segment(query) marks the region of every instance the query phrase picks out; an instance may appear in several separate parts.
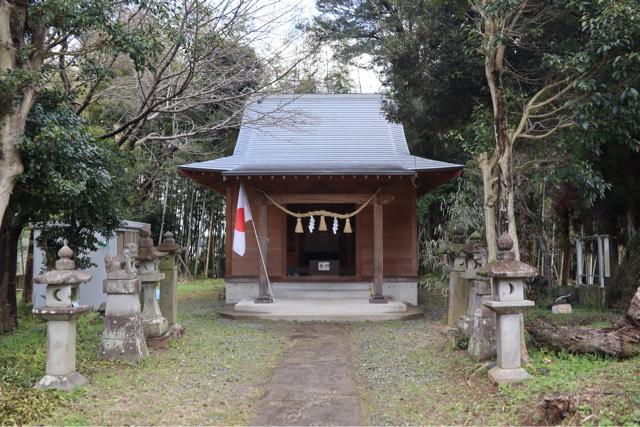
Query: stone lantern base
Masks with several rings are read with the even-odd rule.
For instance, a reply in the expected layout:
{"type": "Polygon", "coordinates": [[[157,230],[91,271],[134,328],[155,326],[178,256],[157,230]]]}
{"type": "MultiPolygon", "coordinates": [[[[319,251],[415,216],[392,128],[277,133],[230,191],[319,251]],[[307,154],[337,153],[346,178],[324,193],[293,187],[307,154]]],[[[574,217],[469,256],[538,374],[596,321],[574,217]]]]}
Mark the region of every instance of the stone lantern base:
{"type": "Polygon", "coordinates": [[[522,368],[504,369],[497,366],[489,370],[488,375],[491,382],[498,385],[503,384],[518,383],[527,380],[533,377],[522,368]]]}
{"type": "Polygon", "coordinates": [[[144,305],[142,313],[144,335],[146,338],[147,344],[150,348],[159,349],[166,348],[171,337],[169,330],[169,325],[167,319],[163,317],[157,301],[155,297],[158,280],[163,279],[164,275],[160,273],[141,275],[144,294],[144,305]]]}
{"type": "Polygon", "coordinates": [[[47,349],[46,374],[34,387],[40,389],[54,389],[66,391],[70,391],[87,383],[86,377],[76,371],[76,326],[77,318],[91,309],[88,305],[78,307],[45,307],[33,309],[33,314],[48,320],[47,327],[47,349]]]}
{"type": "Polygon", "coordinates": [[[172,335],[168,332],[163,335],[158,337],[147,337],[146,339],[147,347],[155,349],[163,349],[167,348],[169,342],[172,337],[172,335]]]}
{"type": "Polygon", "coordinates": [[[77,387],[84,385],[88,382],[87,378],[77,372],[73,372],[66,375],[45,375],[38,383],[34,385],[34,388],[41,389],[54,389],[66,391],[71,391],[77,387]]]}
{"type": "Polygon", "coordinates": [[[144,333],[148,347],[155,349],[159,349],[166,348],[169,341],[172,337],[168,329],[168,321],[163,317],[162,317],[151,320],[143,320],[144,333]]]}

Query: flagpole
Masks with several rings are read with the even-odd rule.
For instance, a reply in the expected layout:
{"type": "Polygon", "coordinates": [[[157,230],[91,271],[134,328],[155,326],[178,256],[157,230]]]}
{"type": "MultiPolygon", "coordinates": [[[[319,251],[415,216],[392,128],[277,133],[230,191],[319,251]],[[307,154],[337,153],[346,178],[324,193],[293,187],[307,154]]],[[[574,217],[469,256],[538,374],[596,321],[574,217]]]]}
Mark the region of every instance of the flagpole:
{"type": "MultiPolygon", "coordinates": [[[[260,242],[255,225],[254,219],[252,214],[252,219],[251,217],[252,228],[253,228],[257,243],[262,266],[264,270],[267,281],[269,292],[272,299],[274,298],[274,297],[269,277],[268,272],[265,261],[262,251],[260,242]]],[[[247,203],[248,201],[248,195],[247,197],[247,203]]]]}

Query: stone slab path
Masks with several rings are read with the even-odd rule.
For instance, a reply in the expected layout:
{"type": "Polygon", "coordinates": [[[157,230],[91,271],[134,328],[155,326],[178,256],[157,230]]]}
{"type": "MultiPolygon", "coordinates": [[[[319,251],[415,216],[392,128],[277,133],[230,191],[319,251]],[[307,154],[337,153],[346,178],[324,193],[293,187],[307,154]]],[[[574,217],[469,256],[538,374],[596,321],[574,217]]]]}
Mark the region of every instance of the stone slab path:
{"type": "Polygon", "coordinates": [[[360,412],[349,346],[343,325],[320,323],[307,323],[296,327],[290,336],[291,342],[274,371],[264,397],[258,404],[256,418],[252,421],[252,425],[340,425],[344,426],[360,424],[359,414],[360,412]]]}

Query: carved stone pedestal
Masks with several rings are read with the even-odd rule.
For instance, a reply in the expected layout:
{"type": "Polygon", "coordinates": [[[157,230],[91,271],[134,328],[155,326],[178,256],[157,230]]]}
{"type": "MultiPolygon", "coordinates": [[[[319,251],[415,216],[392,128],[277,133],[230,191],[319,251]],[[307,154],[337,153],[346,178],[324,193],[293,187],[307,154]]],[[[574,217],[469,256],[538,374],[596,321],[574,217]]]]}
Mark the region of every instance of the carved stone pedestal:
{"type": "Polygon", "coordinates": [[[149,354],[144,335],[139,297],[141,289],[141,282],[136,276],[136,271],[133,260],[137,252],[137,246],[132,243],[127,245],[122,255],[115,258],[108,256],[105,260],[107,271],[107,277],[103,284],[103,289],[107,296],[104,324],[105,326],[100,347],[98,353],[98,359],[109,360],[121,360],[133,362],[138,362],[149,354]]]}

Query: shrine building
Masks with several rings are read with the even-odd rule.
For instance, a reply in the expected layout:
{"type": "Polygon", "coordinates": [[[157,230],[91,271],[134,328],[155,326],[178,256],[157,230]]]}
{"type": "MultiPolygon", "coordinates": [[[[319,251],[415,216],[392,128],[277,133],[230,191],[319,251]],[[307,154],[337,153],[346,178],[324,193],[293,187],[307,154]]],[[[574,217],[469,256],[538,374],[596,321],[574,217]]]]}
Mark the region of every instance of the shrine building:
{"type": "Polygon", "coordinates": [[[389,122],[382,111],[383,97],[377,94],[301,95],[273,95],[247,104],[233,155],[179,166],[179,173],[225,196],[226,200],[226,250],[225,283],[227,304],[245,301],[270,302],[279,298],[364,298],[366,302],[383,303],[394,301],[417,305],[417,198],[462,173],[463,166],[414,156],[410,153],[402,125],[389,122]],[[255,227],[249,222],[245,223],[246,251],[242,257],[232,250],[238,198],[241,183],[246,193],[255,227]],[[260,236],[262,257],[255,236],[260,236]]]}

